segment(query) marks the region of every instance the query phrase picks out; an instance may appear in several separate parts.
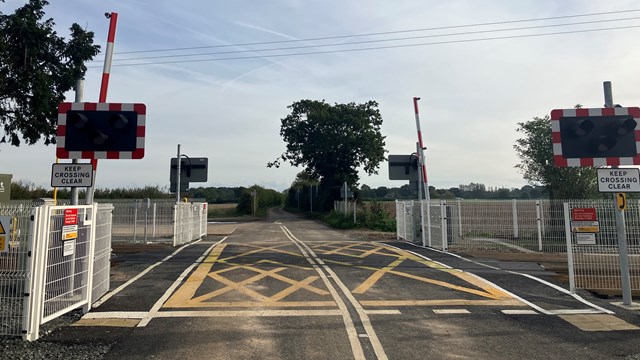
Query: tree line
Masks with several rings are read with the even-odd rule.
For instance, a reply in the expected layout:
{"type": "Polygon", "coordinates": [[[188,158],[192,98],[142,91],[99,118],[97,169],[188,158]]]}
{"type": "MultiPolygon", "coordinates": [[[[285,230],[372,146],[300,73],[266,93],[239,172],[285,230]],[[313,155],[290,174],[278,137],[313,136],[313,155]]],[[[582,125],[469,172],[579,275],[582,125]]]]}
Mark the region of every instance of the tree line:
{"type": "MultiPolygon", "coordinates": [[[[527,185],[517,188],[488,187],[484,184],[480,183],[470,183],[470,184],[453,187],[446,189],[437,189],[433,186],[429,186],[429,194],[432,199],[452,199],[456,198],[467,199],[539,199],[548,198],[549,194],[544,187],[538,186],[527,185]]],[[[376,188],[372,188],[365,184],[360,187],[358,194],[361,199],[370,200],[417,199],[417,188],[408,184],[400,187],[387,187],[383,186],[376,188]]]]}

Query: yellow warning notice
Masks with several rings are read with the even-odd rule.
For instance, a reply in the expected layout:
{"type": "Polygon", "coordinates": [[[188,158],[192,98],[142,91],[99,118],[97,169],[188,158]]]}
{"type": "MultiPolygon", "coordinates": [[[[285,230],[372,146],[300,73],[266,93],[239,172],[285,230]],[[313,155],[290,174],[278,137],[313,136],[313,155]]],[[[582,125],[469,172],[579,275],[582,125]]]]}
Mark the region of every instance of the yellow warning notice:
{"type": "Polygon", "coordinates": [[[10,218],[5,216],[1,216],[3,217],[0,217],[0,252],[8,252],[9,248],[9,243],[7,235],[7,229],[10,229],[10,218]]]}

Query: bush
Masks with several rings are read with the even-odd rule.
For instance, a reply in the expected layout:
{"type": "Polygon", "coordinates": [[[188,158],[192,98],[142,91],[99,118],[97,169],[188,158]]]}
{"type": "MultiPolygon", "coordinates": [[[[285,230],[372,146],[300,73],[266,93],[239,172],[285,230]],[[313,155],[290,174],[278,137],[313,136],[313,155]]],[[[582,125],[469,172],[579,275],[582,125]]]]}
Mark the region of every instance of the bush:
{"type": "Polygon", "coordinates": [[[362,212],[362,221],[364,226],[369,229],[387,232],[396,232],[396,222],[385,210],[382,205],[383,204],[379,201],[376,200],[365,206],[362,212]]]}
{"type": "Polygon", "coordinates": [[[352,216],[345,216],[341,211],[332,210],[331,212],[323,216],[322,220],[332,227],[339,229],[352,229],[360,226],[362,224],[354,223],[352,216]]]}
{"type": "Polygon", "coordinates": [[[255,185],[245,190],[240,197],[237,207],[239,213],[244,214],[253,214],[253,198],[251,193],[256,190],[257,204],[257,215],[261,215],[265,214],[268,207],[281,206],[283,201],[283,194],[271,189],[265,189],[259,186],[255,185]]]}
{"type": "Polygon", "coordinates": [[[363,206],[357,214],[356,223],[353,222],[353,214],[348,214],[346,215],[340,211],[334,210],[322,217],[322,220],[332,227],[339,229],[365,228],[378,231],[389,232],[396,232],[396,222],[385,210],[380,201],[374,201],[367,205],[363,206]]]}

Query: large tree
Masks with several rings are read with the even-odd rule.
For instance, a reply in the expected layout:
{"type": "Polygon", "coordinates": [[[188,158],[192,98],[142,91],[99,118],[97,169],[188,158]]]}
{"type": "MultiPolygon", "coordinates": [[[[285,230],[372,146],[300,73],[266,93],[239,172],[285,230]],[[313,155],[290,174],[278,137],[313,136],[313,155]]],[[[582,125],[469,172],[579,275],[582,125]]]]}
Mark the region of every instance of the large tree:
{"type": "Polygon", "coordinates": [[[0,12],[0,123],[4,132],[0,138],[0,143],[9,143],[14,146],[19,146],[22,140],[31,145],[43,138],[45,144],[54,143],[57,118],[57,105],[65,99],[64,93],[72,89],[77,79],[81,79],[86,72],[85,62],[92,59],[99,51],[99,46],[93,45],[94,33],[85,30],[75,23],[70,27],[70,38],[67,42],[55,32],[53,19],[44,20],[44,7],[49,3],[44,0],[29,0],[25,5],[15,10],[13,14],[7,15],[0,12]]]}
{"type": "Polygon", "coordinates": [[[286,151],[273,162],[269,163],[269,167],[278,167],[281,162],[288,162],[294,166],[303,166],[306,173],[314,179],[320,180],[319,204],[323,210],[332,209],[333,200],[339,196],[339,190],[343,182],[347,182],[350,186],[356,186],[359,180],[358,169],[362,168],[367,174],[377,174],[379,164],[385,160],[385,142],[380,130],[382,121],[377,102],[371,101],[360,104],[353,103],[332,105],[324,101],[300,100],[289,106],[291,113],[281,120],[281,128],[280,133],[286,143],[286,151]]]}
{"type": "Polygon", "coordinates": [[[533,185],[541,185],[545,187],[551,199],[570,199],[591,198],[599,196],[596,181],[596,168],[590,167],[556,167],[553,158],[552,132],[549,116],[541,117],[536,117],[529,121],[518,123],[517,131],[523,133],[524,137],[517,140],[514,147],[521,160],[520,164],[516,165],[523,175],[524,179],[533,185]]]}

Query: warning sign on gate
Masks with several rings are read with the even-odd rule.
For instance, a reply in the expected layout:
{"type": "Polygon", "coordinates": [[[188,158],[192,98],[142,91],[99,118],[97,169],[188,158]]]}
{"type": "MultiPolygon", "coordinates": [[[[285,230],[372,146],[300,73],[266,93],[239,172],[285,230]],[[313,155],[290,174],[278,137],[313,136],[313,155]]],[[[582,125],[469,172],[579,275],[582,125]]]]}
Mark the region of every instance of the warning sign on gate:
{"type": "Polygon", "coordinates": [[[596,208],[575,208],[571,209],[571,220],[576,221],[596,221],[597,219],[596,212],[596,208]]]}
{"type": "Polygon", "coordinates": [[[61,236],[61,240],[64,241],[73,240],[77,239],[78,235],[78,208],[73,208],[71,209],[65,209],[64,211],[63,224],[61,236]]]}
{"type": "Polygon", "coordinates": [[[599,222],[597,221],[571,221],[570,224],[571,232],[578,233],[598,233],[600,229],[599,222]]]}
{"type": "Polygon", "coordinates": [[[8,235],[10,227],[10,219],[11,218],[2,216],[1,218],[0,216],[0,252],[8,252],[9,248],[9,239],[8,235]]]}

